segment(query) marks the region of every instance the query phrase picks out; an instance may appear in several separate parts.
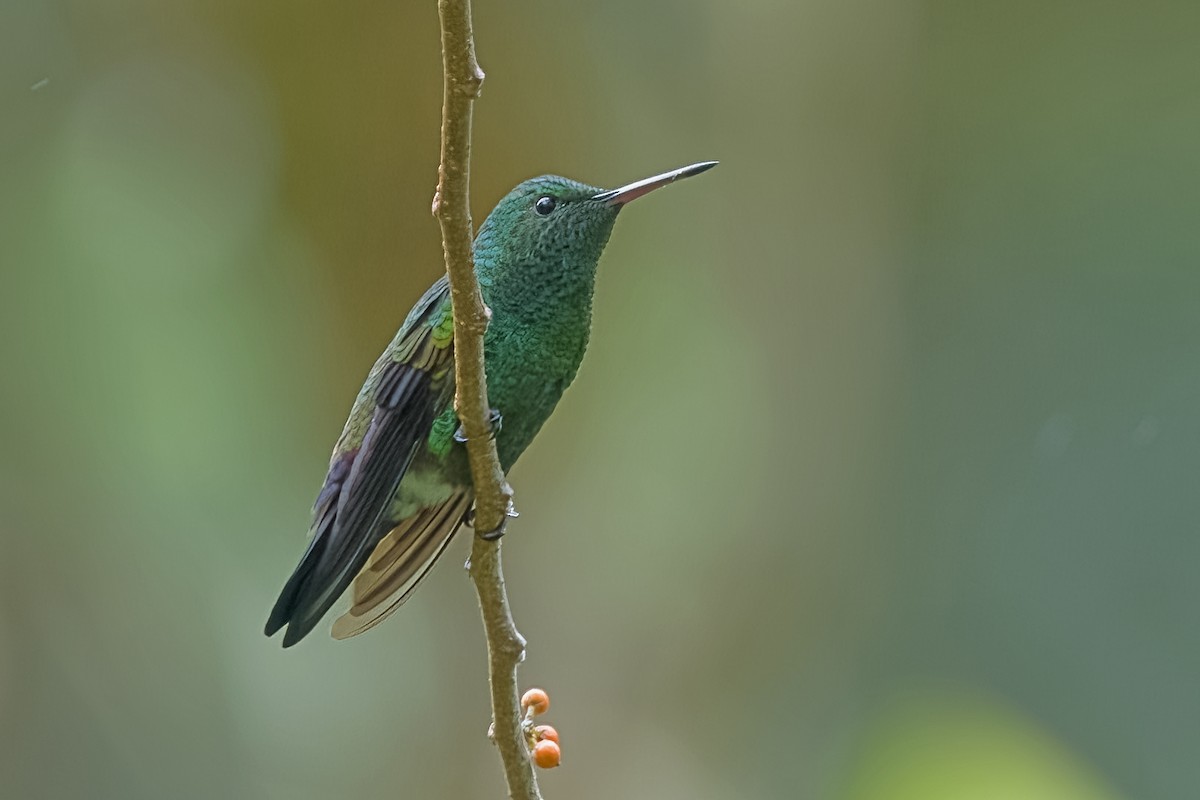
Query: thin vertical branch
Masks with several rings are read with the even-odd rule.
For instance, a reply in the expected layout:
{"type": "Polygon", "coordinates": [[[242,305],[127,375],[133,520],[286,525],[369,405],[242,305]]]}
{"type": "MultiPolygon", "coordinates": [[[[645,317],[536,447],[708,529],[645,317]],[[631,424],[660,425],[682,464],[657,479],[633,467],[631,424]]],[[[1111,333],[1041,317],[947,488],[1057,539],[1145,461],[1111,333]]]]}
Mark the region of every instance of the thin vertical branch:
{"type": "MultiPolygon", "coordinates": [[[[476,502],[475,530],[484,534],[502,532],[512,497],[490,433],[484,357],[484,337],[490,316],[474,273],[472,221],[469,208],[469,177],[472,111],[484,78],[475,56],[470,0],[439,0],[444,74],[444,93],[439,180],[432,210],[440,225],[453,303],[456,387],[455,408],[465,433],[476,502]]],[[[524,655],[525,641],[515,626],[509,609],[502,571],[499,538],[489,541],[477,535],[472,546],[471,573],[480,603],[488,647],[494,738],[502,759],[511,800],[541,800],[522,728],[516,671],[524,655]]]]}
{"type": "Polygon", "coordinates": [[[524,736],[518,693],[517,668],[524,656],[525,641],[515,626],[509,609],[501,563],[500,541],[487,541],[476,535],[471,554],[471,572],[479,599],[488,642],[490,681],[494,723],[493,734],[503,762],[511,800],[542,800],[524,736]]]}

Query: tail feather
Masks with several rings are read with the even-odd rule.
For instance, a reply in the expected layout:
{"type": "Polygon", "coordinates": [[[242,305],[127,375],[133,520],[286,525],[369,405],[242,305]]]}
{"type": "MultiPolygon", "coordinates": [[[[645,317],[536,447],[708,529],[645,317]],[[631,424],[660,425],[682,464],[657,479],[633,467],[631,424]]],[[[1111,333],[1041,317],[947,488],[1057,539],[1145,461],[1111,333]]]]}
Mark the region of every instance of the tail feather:
{"type": "Polygon", "coordinates": [[[442,554],[465,519],[472,500],[470,492],[463,490],[456,493],[439,505],[425,509],[400,523],[377,545],[368,562],[352,584],[353,607],[334,622],[332,636],[338,639],[349,638],[375,626],[403,604],[424,579],[442,554]]]}

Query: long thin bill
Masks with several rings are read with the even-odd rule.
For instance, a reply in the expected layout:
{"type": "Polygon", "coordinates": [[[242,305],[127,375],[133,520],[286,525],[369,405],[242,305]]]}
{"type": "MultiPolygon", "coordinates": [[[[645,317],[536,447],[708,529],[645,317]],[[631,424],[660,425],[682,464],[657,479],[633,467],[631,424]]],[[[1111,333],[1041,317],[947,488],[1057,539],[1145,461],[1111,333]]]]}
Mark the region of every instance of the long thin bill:
{"type": "Polygon", "coordinates": [[[667,185],[681,179],[697,175],[706,171],[717,165],[717,160],[698,163],[634,182],[619,188],[602,192],[596,195],[592,199],[605,202],[610,205],[623,205],[654,190],[667,185]]]}

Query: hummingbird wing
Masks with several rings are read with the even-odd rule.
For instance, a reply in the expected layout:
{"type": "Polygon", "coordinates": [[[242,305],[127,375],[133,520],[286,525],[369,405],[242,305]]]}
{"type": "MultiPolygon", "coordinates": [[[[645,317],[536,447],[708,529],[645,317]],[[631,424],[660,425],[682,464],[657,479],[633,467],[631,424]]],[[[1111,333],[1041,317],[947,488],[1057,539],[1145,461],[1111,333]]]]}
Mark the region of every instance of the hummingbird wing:
{"type": "Polygon", "coordinates": [[[358,574],[379,542],[396,523],[388,517],[398,486],[421,443],[427,439],[436,416],[447,406],[453,391],[453,327],[448,286],[445,277],[434,284],[409,315],[401,329],[372,370],[335,449],[326,480],[315,504],[312,538],[300,562],[280,594],[264,630],[270,636],[287,624],[283,645],[288,648],[310,632],[358,574]]]}
{"type": "Polygon", "coordinates": [[[353,581],[353,607],[335,621],[332,631],[333,638],[345,639],[372,628],[400,607],[412,594],[438,560],[469,511],[473,497],[469,489],[461,489],[441,504],[426,508],[399,523],[375,548],[366,565],[353,581]]]}

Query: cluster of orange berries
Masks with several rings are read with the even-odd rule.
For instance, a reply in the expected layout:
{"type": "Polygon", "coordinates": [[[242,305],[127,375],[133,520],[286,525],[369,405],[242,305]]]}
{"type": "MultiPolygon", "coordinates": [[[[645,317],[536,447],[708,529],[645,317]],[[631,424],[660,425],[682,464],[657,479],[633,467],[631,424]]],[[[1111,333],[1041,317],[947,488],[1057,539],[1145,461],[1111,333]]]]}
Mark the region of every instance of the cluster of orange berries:
{"type": "Polygon", "coordinates": [[[550,702],[547,692],[538,688],[531,688],[522,695],[521,706],[525,713],[523,725],[530,749],[533,762],[540,768],[547,769],[559,766],[561,762],[561,751],[558,732],[552,726],[545,724],[533,726],[532,721],[533,717],[543,714],[549,709],[550,702]]]}

